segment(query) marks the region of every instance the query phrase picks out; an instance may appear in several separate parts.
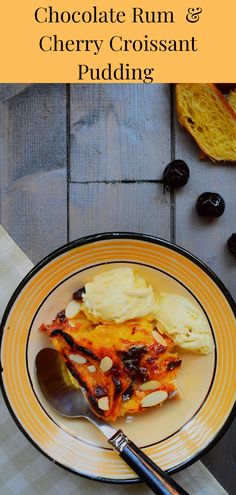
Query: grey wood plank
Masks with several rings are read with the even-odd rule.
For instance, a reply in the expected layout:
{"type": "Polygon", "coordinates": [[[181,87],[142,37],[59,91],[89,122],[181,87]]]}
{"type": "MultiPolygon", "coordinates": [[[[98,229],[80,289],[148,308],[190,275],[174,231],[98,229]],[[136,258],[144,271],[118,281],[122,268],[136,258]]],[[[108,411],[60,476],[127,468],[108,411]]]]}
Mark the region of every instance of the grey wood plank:
{"type": "Polygon", "coordinates": [[[176,123],[176,157],[185,160],[188,164],[190,168],[190,179],[188,185],[176,194],[176,242],[192,252],[205,262],[213,269],[226,285],[234,297],[236,297],[236,263],[235,258],[227,251],[226,242],[232,232],[236,231],[235,211],[236,203],[235,187],[236,173],[236,167],[232,165],[216,165],[207,160],[199,161],[199,151],[191,137],[176,123]],[[200,194],[207,191],[221,193],[226,203],[226,210],[222,217],[215,219],[205,219],[201,217],[196,213],[195,204],[197,199],[200,194]]]}
{"type": "Polygon", "coordinates": [[[71,184],[70,189],[70,236],[71,240],[81,236],[104,231],[129,231],[146,233],[155,235],[166,239],[170,239],[170,198],[168,193],[163,195],[161,185],[152,183],[118,183],[114,184],[94,183],[88,184],[71,184]]]}
{"type": "Polygon", "coordinates": [[[21,84],[18,83],[14,84],[0,84],[0,100],[1,102],[9,99],[25,90],[25,88],[27,88],[29,84],[21,84]]]}
{"type": "MultiPolygon", "coordinates": [[[[226,242],[231,233],[236,231],[236,219],[235,215],[236,201],[235,189],[236,167],[228,165],[216,165],[207,160],[200,161],[198,148],[192,139],[182,127],[175,121],[175,145],[176,157],[185,160],[190,168],[190,179],[188,185],[176,194],[176,242],[196,255],[215,271],[231,292],[232,296],[236,299],[236,261],[228,251],[226,246],[226,242]],[[226,209],[223,216],[215,220],[204,219],[196,214],[195,203],[198,196],[204,191],[218,192],[224,197],[226,204],[226,209]]],[[[235,450],[236,424],[234,423],[228,432],[212,450],[204,456],[203,461],[213,474],[230,494],[235,494],[236,478],[235,450]]]]}
{"type": "Polygon", "coordinates": [[[67,163],[66,108],[66,91],[64,85],[36,85],[28,86],[22,93],[16,95],[14,90],[13,97],[0,103],[0,151],[1,223],[6,228],[17,243],[35,263],[50,251],[67,240],[67,179],[66,175],[67,163]]]}
{"type": "Polygon", "coordinates": [[[155,84],[151,85],[139,84],[94,84],[82,85],[71,85],[71,180],[80,182],[110,180],[145,180],[150,179],[155,180],[160,178],[164,166],[170,160],[170,113],[169,84],[155,84]]]}

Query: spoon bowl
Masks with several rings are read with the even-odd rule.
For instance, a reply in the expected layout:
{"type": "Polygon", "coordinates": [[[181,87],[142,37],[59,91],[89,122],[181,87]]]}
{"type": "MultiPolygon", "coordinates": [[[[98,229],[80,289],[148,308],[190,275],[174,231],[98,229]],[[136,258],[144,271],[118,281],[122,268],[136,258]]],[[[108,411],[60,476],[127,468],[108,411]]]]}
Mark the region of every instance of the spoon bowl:
{"type": "Polygon", "coordinates": [[[132,442],[126,436],[121,430],[116,430],[110,425],[101,419],[94,415],[89,406],[85,397],[85,392],[82,388],[80,392],[77,388],[72,385],[68,385],[65,379],[67,370],[65,363],[58,352],[54,349],[48,348],[44,348],[37,354],[35,362],[36,374],[41,391],[53,408],[60,414],[67,417],[75,418],[85,418],[92,422],[107,438],[110,445],[118,452],[120,456],[146,483],[151,488],[154,493],[161,495],[188,495],[186,491],[182,488],[164,472],[132,442]]]}
{"type": "Polygon", "coordinates": [[[54,409],[62,416],[74,418],[85,418],[87,419],[98,427],[108,439],[117,432],[114,428],[100,419],[100,418],[94,415],[89,406],[82,389],[80,390],[71,384],[70,386],[65,380],[65,377],[68,373],[66,365],[60,355],[55,349],[49,348],[44,348],[39,351],[36,357],[35,363],[37,379],[42,393],[54,409]]]}
{"type": "Polygon", "coordinates": [[[67,370],[66,366],[60,355],[56,350],[49,348],[44,348],[37,354],[35,363],[36,367],[36,372],[40,388],[45,397],[56,411],[62,415],[76,418],[77,417],[87,417],[90,413],[87,402],[82,393],[78,393],[78,390],[72,384],[68,385],[65,380],[64,377],[67,370]]]}

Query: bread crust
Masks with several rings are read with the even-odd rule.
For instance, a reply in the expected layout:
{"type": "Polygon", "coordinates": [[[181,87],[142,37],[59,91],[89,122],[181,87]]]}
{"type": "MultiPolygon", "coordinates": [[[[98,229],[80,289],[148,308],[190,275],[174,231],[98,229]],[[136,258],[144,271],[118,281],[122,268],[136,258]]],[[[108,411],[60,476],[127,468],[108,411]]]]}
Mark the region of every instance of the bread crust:
{"type": "MultiPolygon", "coordinates": [[[[189,123],[185,116],[184,116],[180,107],[180,92],[183,88],[182,89],[183,83],[177,83],[175,88],[176,100],[177,114],[179,122],[183,127],[185,127],[192,136],[198,145],[203,154],[209,157],[213,162],[218,161],[227,161],[232,163],[236,162],[236,158],[230,159],[217,159],[209,153],[209,151],[204,147],[204,143],[200,140],[198,138],[192,127],[189,123]]],[[[235,125],[236,122],[236,113],[232,107],[228,102],[224,96],[216,86],[215,84],[211,83],[206,83],[209,89],[216,95],[222,106],[222,110],[227,113],[232,120],[235,125]]]]}
{"type": "Polygon", "coordinates": [[[229,112],[234,120],[236,121],[236,114],[235,112],[225,97],[221,92],[216,86],[216,85],[212,83],[208,83],[208,85],[218,96],[221,100],[225,107],[229,112]]]}

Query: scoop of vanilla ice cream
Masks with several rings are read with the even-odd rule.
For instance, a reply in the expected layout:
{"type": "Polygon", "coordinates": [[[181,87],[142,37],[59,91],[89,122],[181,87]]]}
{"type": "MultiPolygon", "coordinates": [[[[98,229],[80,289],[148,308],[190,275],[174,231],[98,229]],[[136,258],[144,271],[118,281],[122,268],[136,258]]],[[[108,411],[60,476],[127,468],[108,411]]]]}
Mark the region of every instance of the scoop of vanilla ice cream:
{"type": "Polygon", "coordinates": [[[193,353],[208,354],[214,350],[214,344],[211,331],[210,326],[206,318],[192,302],[181,295],[173,293],[161,293],[159,300],[159,307],[156,314],[157,324],[160,324],[159,328],[172,338],[175,344],[176,345],[188,351],[195,352],[193,353]]]}
{"type": "Polygon", "coordinates": [[[103,272],[94,277],[93,281],[86,284],[83,296],[83,301],[82,308],[86,315],[96,323],[101,322],[111,321],[119,323],[135,318],[142,317],[154,312],[157,310],[156,303],[152,287],[146,283],[146,281],[131,268],[127,267],[122,267],[103,272]]]}

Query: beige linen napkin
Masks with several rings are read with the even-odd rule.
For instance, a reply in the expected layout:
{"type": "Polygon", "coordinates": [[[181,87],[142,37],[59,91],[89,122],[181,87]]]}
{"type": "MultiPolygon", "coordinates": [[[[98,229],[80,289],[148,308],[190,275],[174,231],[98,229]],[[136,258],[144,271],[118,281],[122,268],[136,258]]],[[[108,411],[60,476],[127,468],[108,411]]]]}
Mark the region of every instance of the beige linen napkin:
{"type": "MultiPolygon", "coordinates": [[[[1,396],[0,409],[0,495],[56,495],[60,494],[67,495],[92,495],[95,491],[97,495],[151,495],[151,491],[144,484],[127,486],[98,483],[80,477],[70,473],[55,465],[40,453],[24,436],[14,423],[1,396]]],[[[1,318],[8,301],[14,290],[28,271],[32,268],[33,264],[0,225],[0,314],[1,318]]],[[[226,495],[225,491],[199,460],[193,465],[173,477],[192,495],[226,495]]]]}

